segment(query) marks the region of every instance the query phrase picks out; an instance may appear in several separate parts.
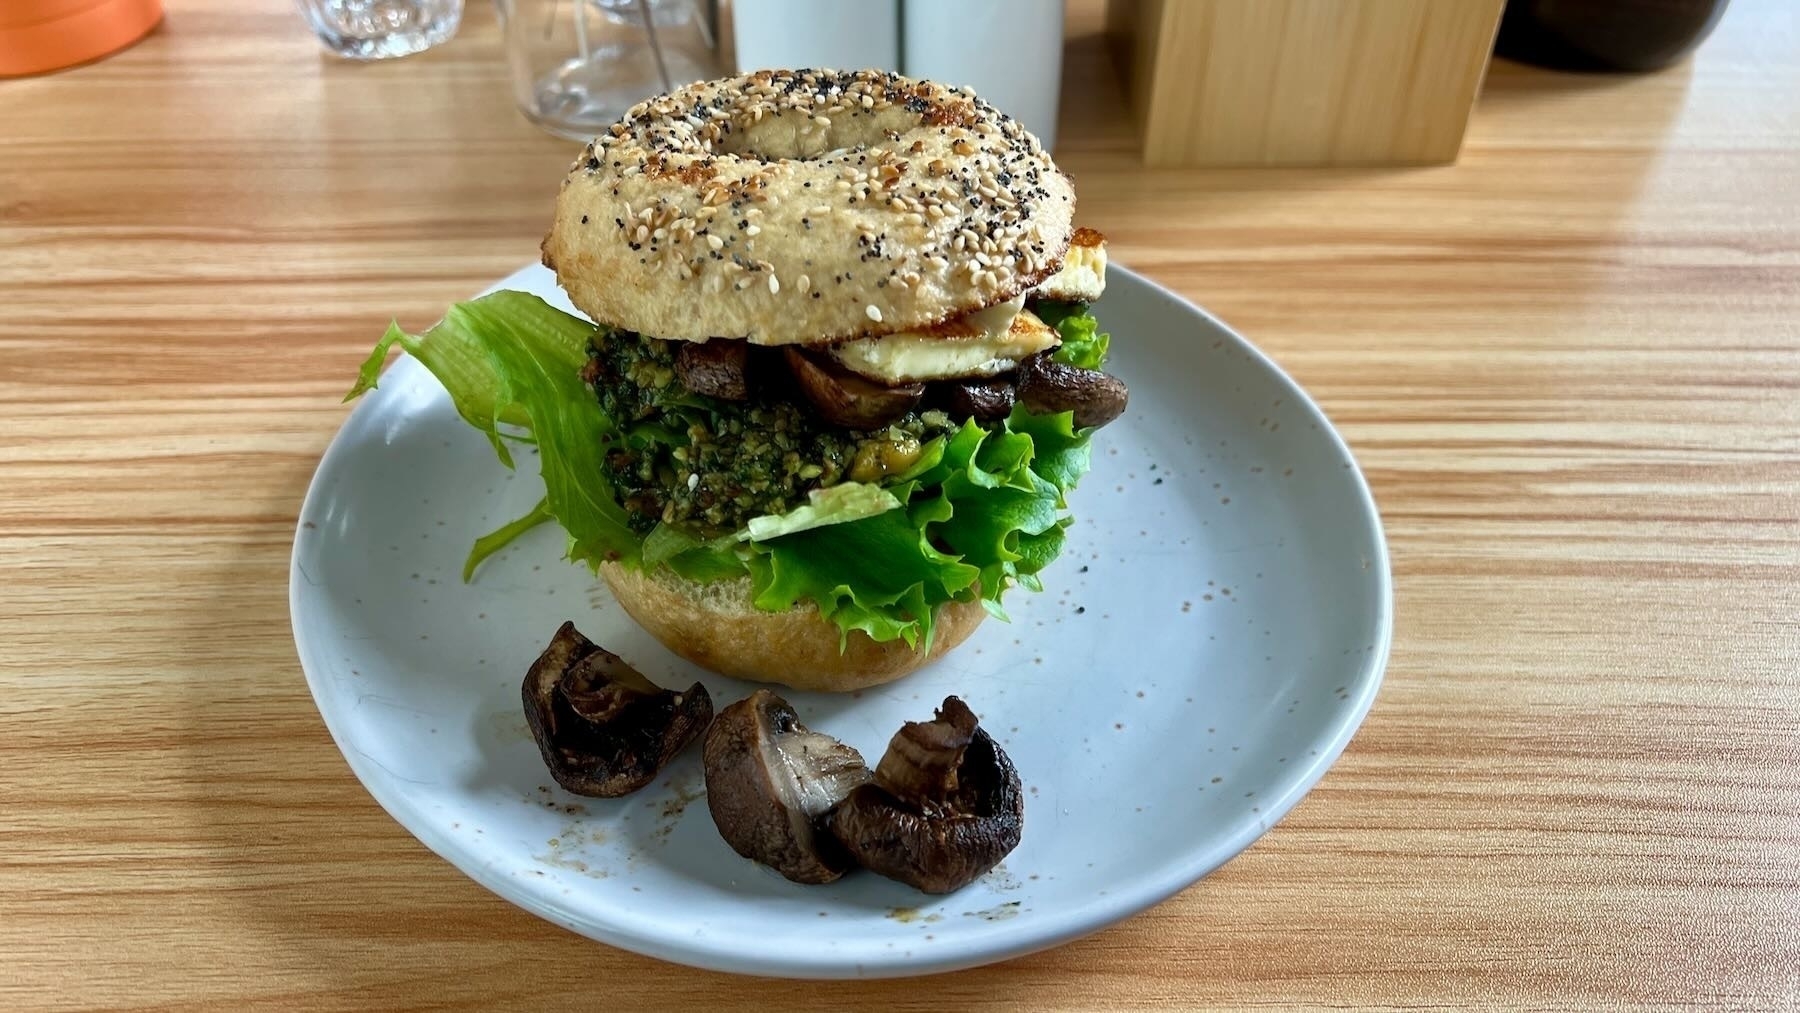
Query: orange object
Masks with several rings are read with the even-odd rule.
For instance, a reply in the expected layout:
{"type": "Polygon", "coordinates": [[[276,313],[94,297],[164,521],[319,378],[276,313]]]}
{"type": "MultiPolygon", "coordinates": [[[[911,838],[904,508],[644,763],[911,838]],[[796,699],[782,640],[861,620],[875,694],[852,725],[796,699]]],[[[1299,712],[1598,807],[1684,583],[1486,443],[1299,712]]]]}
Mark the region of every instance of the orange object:
{"type": "Polygon", "coordinates": [[[60,69],[103,57],[131,45],[149,32],[162,19],[162,0],[5,0],[0,3],[0,76],[28,75],[60,69]]]}

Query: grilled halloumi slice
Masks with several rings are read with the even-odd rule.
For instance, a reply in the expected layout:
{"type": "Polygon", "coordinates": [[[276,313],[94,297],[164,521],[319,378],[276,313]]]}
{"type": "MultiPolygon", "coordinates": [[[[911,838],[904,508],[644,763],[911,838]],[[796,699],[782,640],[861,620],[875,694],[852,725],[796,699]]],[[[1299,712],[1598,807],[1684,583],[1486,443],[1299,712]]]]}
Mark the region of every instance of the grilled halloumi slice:
{"type": "MultiPolygon", "coordinates": [[[[832,350],[837,361],[852,372],[889,385],[920,381],[997,375],[1015,368],[1022,359],[1060,344],[1060,334],[1033,314],[1023,309],[1024,296],[925,329],[845,342],[832,350]]],[[[1076,229],[1061,271],[1029,295],[1061,301],[1096,301],[1104,291],[1107,256],[1104,235],[1090,228],[1076,229]]]]}
{"type": "Polygon", "coordinates": [[[1037,297],[1055,300],[1092,302],[1098,300],[1104,292],[1107,257],[1104,236],[1097,231],[1083,227],[1075,230],[1062,268],[1059,273],[1041,285],[1033,294],[1037,297]]]}
{"type": "Polygon", "coordinates": [[[839,363],[850,371],[888,385],[930,380],[990,376],[1015,368],[1023,358],[1060,344],[1060,334],[1033,314],[1022,309],[1023,297],[921,330],[847,341],[831,351],[839,363]]]}

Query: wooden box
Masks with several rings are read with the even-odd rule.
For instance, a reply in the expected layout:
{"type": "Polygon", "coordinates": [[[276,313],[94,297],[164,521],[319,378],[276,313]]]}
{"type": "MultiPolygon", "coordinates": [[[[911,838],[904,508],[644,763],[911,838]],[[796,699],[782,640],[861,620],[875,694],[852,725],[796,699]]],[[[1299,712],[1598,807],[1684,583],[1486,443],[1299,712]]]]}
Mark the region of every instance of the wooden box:
{"type": "Polygon", "coordinates": [[[1139,129],[1144,160],[1151,166],[1304,166],[1444,163],[1455,160],[1487,64],[1505,0],[1109,0],[1107,23],[1139,129]]]}

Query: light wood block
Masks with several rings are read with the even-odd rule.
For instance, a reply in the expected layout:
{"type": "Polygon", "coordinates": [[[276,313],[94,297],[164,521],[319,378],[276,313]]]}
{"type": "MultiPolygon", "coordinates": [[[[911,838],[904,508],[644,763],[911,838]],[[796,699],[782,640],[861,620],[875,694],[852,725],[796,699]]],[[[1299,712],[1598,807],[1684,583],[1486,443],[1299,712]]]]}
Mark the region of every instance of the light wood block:
{"type": "Polygon", "coordinates": [[[1485,70],[1504,0],[1111,0],[1107,26],[1127,64],[1125,75],[1147,163],[1154,166],[1345,165],[1440,163],[1454,161],[1485,70]]]}

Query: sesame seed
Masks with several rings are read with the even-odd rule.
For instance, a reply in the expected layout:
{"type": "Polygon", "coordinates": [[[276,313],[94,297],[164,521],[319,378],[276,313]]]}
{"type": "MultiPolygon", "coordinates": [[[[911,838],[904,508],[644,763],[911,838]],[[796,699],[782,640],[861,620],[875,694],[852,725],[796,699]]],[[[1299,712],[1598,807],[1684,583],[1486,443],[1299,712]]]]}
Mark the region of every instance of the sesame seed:
{"type": "Polygon", "coordinates": [[[780,290],[780,286],[778,278],[775,274],[771,273],[768,279],[768,287],[771,294],[778,294],[780,290]]]}
{"type": "MultiPolygon", "coordinates": [[[[597,193],[609,192],[624,212],[614,223],[646,264],[682,277],[703,276],[704,285],[722,287],[753,269],[743,258],[723,271],[704,271],[708,259],[727,263],[732,242],[717,226],[727,219],[747,238],[759,235],[776,174],[791,180],[795,159],[760,160],[720,150],[736,135],[770,115],[798,113],[800,142],[816,152],[829,146],[827,131],[836,115],[863,115],[894,105],[920,125],[907,130],[879,129],[866,142],[821,152],[811,160],[813,170],[831,175],[800,180],[816,200],[833,195],[798,218],[803,229],[848,221],[842,209],[862,204],[889,219],[857,241],[860,260],[889,266],[876,283],[916,288],[919,270],[934,278],[970,278],[979,286],[1012,286],[1022,276],[1035,279],[1058,264],[1037,212],[1046,202],[1071,200],[1050,158],[1019,124],[959,88],[907,83],[893,74],[873,72],[764,71],[735,80],[733,91],[715,84],[695,84],[639,103],[586,147],[582,157],[597,193]],[[655,178],[696,168],[707,171],[681,205],[670,193],[623,201],[620,184],[639,174],[655,178]],[[912,248],[904,255],[894,249],[903,241],[912,248]],[[728,171],[714,178],[715,165],[728,171]],[[900,231],[905,239],[878,230],[900,231]]],[[[797,274],[787,279],[788,289],[818,296],[817,289],[797,274]]]]}
{"type": "Polygon", "coordinates": [[[875,304],[868,304],[865,309],[865,313],[870,320],[877,323],[881,322],[883,318],[881,311],[875,304]]]}

